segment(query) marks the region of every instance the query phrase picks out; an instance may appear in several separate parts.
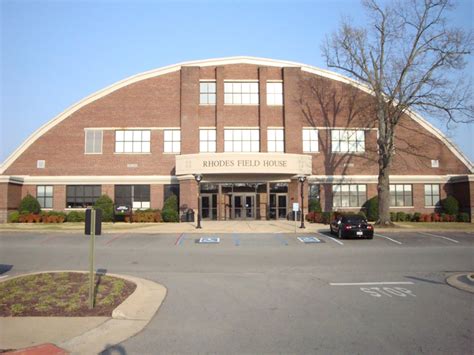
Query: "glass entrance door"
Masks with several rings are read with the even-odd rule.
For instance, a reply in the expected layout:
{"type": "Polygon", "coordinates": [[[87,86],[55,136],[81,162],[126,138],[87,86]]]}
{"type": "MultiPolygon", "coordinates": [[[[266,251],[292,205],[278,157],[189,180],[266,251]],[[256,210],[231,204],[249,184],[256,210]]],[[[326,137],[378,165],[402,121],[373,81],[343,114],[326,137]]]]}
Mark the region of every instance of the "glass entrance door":
{"type": "Polygon", "coordinates": [[[270,218],[273,219],[286,219],[287,215],[287,194],[285,193],[278,193],[274,194],[270,194],[270,218]]]}
{"type": "Polygon", "coordinates": [[[217,194],[202,194],[201,197],[201,218],[204,219],[209,219],[213,220],[217,219],[217,194]]]}
{"type": "Polygon", "coordinates": [[[232,194],[231,219],[255,219],[255,194],[232,194]]]}

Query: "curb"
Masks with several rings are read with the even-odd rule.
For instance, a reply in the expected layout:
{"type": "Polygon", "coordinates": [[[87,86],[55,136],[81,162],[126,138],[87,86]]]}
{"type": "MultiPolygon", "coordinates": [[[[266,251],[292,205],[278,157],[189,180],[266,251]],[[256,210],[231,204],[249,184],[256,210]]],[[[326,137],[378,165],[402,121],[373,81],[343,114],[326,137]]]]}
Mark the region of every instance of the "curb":
{"type": "Polygon", "coordinates": [[[453,287],[467,292],[474,293],[474,272],[467,272],[463,273],[458,273],[450,276],[446,278],[446,282],[451,286],[453,287]],[[462,280],[463,277],[466,278],[466,282],[462,280]]]}
{"type": "MultiPolygon", "coordinates": [[[[112,317],[96,327],[88,330],[82,334],[68,340],[55,344],[59,347],[73,354],[97,354],[133,336],[141,331],[151,320],[161,305],[167,294],[167,290],[164,286],[149,280],[126,275],[106,273],[107,276],[121,278],[136,284],[137,286],[134,292],[112,312],[112,317]]],[[[89,273],[84,271],[70,270],[55,270],[53,271],[47,271],[37,272],[19,275],[9,278],[5,281],[24,276],[46,273],[67,272],[89,273]]],[[[67,319],[65,316],[65,322],[67,325],[67,319]]]]}

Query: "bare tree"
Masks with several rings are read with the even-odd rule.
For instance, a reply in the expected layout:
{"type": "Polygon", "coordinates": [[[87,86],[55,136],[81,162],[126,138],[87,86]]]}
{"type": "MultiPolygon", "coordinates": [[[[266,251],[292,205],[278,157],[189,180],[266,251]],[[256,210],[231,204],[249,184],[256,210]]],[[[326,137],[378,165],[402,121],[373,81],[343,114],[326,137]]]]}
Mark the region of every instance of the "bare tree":
{"type": "Polygon", "coordinates": [[[414,0],[392,1],[382,7],[376,0],[363,0],[363,5],[366,9],[368,20],[365,27],[358,27],[349,20],[343,20],[338,30],[326,39],[322,46],[322,52],[328,66],[342,71],[363,84],[371,91],[378,124],[379,136],[377,142],[379,153],[378,197],[379,201],[379,224],[390,224],[389,208],[390,204],[389,177],[392,160],[394,154],[396,129],[402,117],[410,110],[418,110],[444,119],[448,122],[473,122],[472,85],[462,74],[466,64],[466,57],[470,54],[473,44],[473,34],[447,25],[446,15],[453,6],[452,0],[414,0]]]}

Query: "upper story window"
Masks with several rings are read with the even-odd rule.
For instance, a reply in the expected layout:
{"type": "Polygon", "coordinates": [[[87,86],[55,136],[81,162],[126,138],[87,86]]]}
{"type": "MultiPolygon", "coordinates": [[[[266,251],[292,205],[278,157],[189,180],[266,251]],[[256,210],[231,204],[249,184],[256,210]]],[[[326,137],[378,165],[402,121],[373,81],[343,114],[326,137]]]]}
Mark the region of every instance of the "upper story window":
{"type": "Polygon", "coordinates": [[[314,152],[318,152],[318,131],[317,129],[309,128],[304,128],[302,132],[303,134],[303,152],[307,152],[309,153],[314,152]]]}
{"type": "Polygon", "coordinates": [[[259,129],[224,129],[224,152],[259,152],[260,149],[259,144],[259,129]]]}
{"type": "Polygon", "coordinates": [[[53,186],[38,185],[37,188],[37,192],[36,197],[42,209],[43,208],[52,208],[53,206],[53,186]]]}
{"type": "Polygon", "coordinates": [[[333,185],[333,207],[360,207],[366,202],[367,198],[366,185],[360,184],[344,184],[340,185],[333,185]]]}
{"type": "Polygon", "coordinates": [[[215,105],[216,103],[216,82],[214,81],[201,81],[200,84],[200,104],[203,105],[215,105]]]}
{"type": "Polygon", "coordinates": [[[268,129],[267,132],[267,148],[268,152],[284,152],[284,130],[282,129],[268,129]]]}
{"type": "Polygon", "coordinates": [[[408,184],[390,184],[390,205],[394,207],[407,206],[413,206],[412,191],[412,185],[408,184]]]}
{"type": "Polygon", "coordinates": [[[279,105],[279,106],[283,105],[283,83],[281,82],[267,82],[267,105],[279,105]]]}
{"type": "Polygon", "coordinates": [[[85,131],[85,153],[88,154],[102,154],[103,130],[87,129],[85,131]]]}
{"type": "Polygon", "coordinates": [[[259,85],[258,81],[252,82],[240,82],[237,81],[233,82],[224,82],[224,103],[230,105],[259,105],[259,85]]]}
{"type": "Polygon", "coordinates": [[[425,206],[427,207],[431,207],[439,205],[440,199],[440,192],[439,185],[437,184],[425,184],[424,186],[425,206]]]}
{"type": "Polygon", "coordinates": [[[119,130],[115,132],[115,153],[150,153],[150,136],[151,138],[150,130],[119,130]]]}
{"type": "Polygon", "coordinates": [[[331,142],[332,152],[348,153],[351,152],[365,152],[365,134],[364,130],[331,130],[331,142]]]}
{"type": "Polygon", "coordinates": [[[180,152],[180,147],[181,139],[180,130],[178,129],[174,129],[170,130],[164,130],[164,153],[174,153],[179,154],[180,152]]]}
{"type": "Polygon", "coordinates": [[[67,208],[85,208],[89,206],[93,206],[97,200],[101,195],[101,185],[67,185],[66,188],[66,202],[67,208]]]}
{"type": "Polygon", "coordinates": [[[199,132],[200,140],[200,152],[203,153],[211,152],[216,152],[216,130],[214,129],[200,129],[200,134],[199,132]]]}

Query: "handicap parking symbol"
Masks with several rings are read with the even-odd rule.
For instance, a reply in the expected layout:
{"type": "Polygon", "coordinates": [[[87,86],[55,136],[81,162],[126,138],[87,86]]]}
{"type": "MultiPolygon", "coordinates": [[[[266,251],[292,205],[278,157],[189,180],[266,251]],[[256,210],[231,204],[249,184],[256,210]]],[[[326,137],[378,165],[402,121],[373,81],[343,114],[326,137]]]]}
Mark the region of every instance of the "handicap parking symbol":
{"type": "Polygon", "coordinates": [[[220,243],[220,238],[218,237],[204,237],[199,239],[199,243],[210,244],[216,243],[220,243]]]}
{"type": "Polygon", "coordinates": [[[299,237],[297,238],[300,242],[305,243],[318,243],[322,242],[316,237],[299,237]]]}

